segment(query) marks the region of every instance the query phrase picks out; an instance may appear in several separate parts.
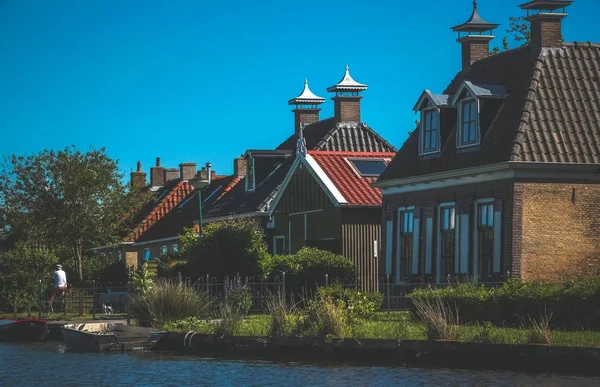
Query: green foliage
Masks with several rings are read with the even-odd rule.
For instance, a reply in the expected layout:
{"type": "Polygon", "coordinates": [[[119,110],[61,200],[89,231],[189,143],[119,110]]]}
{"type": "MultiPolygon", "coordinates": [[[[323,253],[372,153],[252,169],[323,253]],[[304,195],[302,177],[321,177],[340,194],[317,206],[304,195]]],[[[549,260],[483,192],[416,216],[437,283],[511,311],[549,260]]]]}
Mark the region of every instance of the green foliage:
{"type": "Polygon", "coordinates": [[[198,332],[208,332],[210,329],[209,324],[204,320],[200,318],[196,317],[187,317],[182,319],[169,321],[162,325],[162,329],[166,331],[174,331],[187,332],[191,331],[198,332]]]}
{"type": "Polygon", "coordinates": [[[284,294],[278,292],[277,294],[273,294],[265,300],[265,304],[269,313],[270,321],[269,337],[276,338],[290,336],[296,328],[297,319],[292,316],[296,313],[296,309],[294,305],[289,305],[287,300],[284,294]]]}
{"type": "Polygon", "coordinates": [[[513,279],[496,288],[487,288],[481,285],[465,283],[443,288],[434,288],[416,290],[408,296],[412,299],[441,297],[448,304],[457,306],[460,310],[460,317],[462,323],[487,321],[500,326],[520,326],[523,320],[529,315],[538,315],[546,311],[552,314],[551,327],[565,329],[600,329],[600,277],[592,279],[584,279],[562,283],[524,282],[513,279]]]}
{"type": "Polygon", "coordinates": [[[187,261],[187,273],[190,278],[202,278],[207,274],[219,278],[236,275],[258,277],[262,274],[261,267],[268,256],[263,229],[255,222],[248,219],[230,219],[225,221],[210,223],[205,225],[199,238],[192,242],[187,234],[183,238],[184,247],[182,253],[187,261]]]}
{"type": "Polygon", "coordinates": [[[149,323],[155,326],[159,327],[171,321],[184,319],[190,317],[206,317],[210,311],[213,300],[206,292],[199,292],[195,289],[184,282],[180,282],[172,280],[161,280],[145,291],[143,286],[139,286],[140,291],[135,293],[130,302],[130,310],[133,317],[137,319],[141,324],[149,323]]]}
{"type": "Polygon", "coordinates": [[[237,306],[230,302],[227,301],[219,305],[219,321],[215,324],[214,334],[221,337],[226,336],[232,336],[239,332],[245,317],[245,313],[237,306]]]}
{"type": "Polygon", "coordinates": [[[14,155],[5,162],[0,173],[0,203],[4,203],[6,208],[6,221],[13,233],[23,239],[36,240],[40,245],[52,246],[64,260],[72,259],[76,274],[73,280],[83,281],[83,253],[86,248],[110,243],[116,240],[124,224],[123,219],[139,204],[140,196],[136,191],[128,193],[116,161],[107,156],[104,149],[91,149],[83,153],[72,146],[59,151],[44,150],[37,154],[26,156],[14,155]]]}
{"type": "Polygon", "coordinates": [[[135,294],[143,296],[147,295],[154,285],[154,281],[151,276],[149,272],[147,267],[147,263],[145,263],[139,267],[138,270],[134,271],[131,276],[131,282],[132,288],[135,294]]]}
{"type": "Polygon", "coordinates": [[[228,303],[233,307],[239,309],[245,316],[252,307],[252,296],[250,290],[243,286],[235,287],[227,292],[226,298],[228,303]]]}
{"type": "Polygon", "coordinates": [[[335,300],[341,300],[347,309],[349,317],[352,320],[361,318],[366,319],[371,318],[379,309],[383,301],[383,295],[378,292],[363,292],[355,289],[345,288],[339,284],[335,284],[327,287],[319,287],[318,292],[319,296],[330,297],[335,300]]]}
{"type": "Polygon", "coordinates": [[[506,36],[502,40],[502,47],[494,47],[492,50],[492,54],[497,54],[501,52],[506,51],[510,49],[509,40],[510,39],[521,46],[530,43],[530,24],[525,18],[520,16],[521,17],[509,17],[509,25],[506,31],[506,36]]]}
{"type": "Polygon", "coordinates": [[[298,329],[303,331],[310,336],[315,336],[328,341],[332,338],[342,338],[346,336],[350,329],[350,323],[348,314],[345,303],[341,300],[334,300],[332,297],[316,295],[318,296],[308,301],[304,314],[302,323],[298,325],[298,329]]]}
{"type": "Polygon", "coordinates": [[[285,272],[286,284],[286,290],[290,290],[294,294],[304,294],[303,290],[307,293],[315,289],[320,285],[325,285],[325,274],[329,275],[329,281],[354,282],[356,273],[355,266],[351,260],[343,256],[335,254],[331,252],[314,248],[305,247],[293,255],[280,255],[270,256],[265,262],[263,269],[265,276],[270,279],[277,277],[282,278],[282,273],[285,272]]]}
{"type": "Polygon", "coordinates": [[[55,266],[59,261],[55,254],[48,250],[25,243],[19,243],[12,249],[5,252],[0,252],[0,309],[11,310],[14,305],[15,297],[17,300],[17,306],[20,308],[25,306],[30,301],[34,306],[41,298],[45,298],[47,289],[51,283],[51,275],[55,270],[55,266]]]}

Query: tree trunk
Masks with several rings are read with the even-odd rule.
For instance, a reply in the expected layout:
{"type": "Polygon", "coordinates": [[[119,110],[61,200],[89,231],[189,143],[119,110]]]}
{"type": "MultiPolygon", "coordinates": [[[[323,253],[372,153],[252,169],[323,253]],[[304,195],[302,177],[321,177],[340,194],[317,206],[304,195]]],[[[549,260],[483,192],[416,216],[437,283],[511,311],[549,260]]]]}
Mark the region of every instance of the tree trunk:
{"type": "Polygon", "coordinates": [[[75,254],[74,260],[77,276],[78,281],[81,285],[83,282],[83,269],[82,254],[81,243],[77,242],[75,246],[74,247],[74,256],[75,254]]]}

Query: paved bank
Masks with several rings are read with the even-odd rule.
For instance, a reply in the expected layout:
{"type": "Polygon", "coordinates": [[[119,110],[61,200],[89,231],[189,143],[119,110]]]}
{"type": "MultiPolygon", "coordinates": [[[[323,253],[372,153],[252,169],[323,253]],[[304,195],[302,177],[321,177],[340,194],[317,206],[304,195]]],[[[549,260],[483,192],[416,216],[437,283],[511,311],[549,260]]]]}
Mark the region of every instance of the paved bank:
{"type": "Polygon", "coordinates": [[[168,332],[152,349],[157,350],[185,352],[211,357],[289,360],[338,361],[383,365],[403,364],[428,365],[446,367],[565,373],[595,375],[600,375],[600,348],[574,347],[558,347],[538,345],[473,343],[445,341],[419,341],[335,339],[328,343],[312,338],[287,338],[272,340],[262,337],[229,337],[219,338],[205,334],[168,332]]]}

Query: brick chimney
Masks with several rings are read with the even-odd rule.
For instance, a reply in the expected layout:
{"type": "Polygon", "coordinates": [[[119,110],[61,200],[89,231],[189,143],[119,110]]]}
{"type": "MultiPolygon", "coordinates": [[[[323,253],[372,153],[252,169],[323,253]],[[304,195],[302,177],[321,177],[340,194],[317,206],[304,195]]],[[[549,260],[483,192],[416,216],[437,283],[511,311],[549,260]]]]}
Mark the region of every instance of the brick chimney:
{"type": "Polygon", "coordinates": [[[193,179],[196,175],[196,163],[192,162],[187,162],[189,163],[182,163],[179,165],[180,171],[180,176],[182,180],[188,180],[193,179]]]}
{"type": "Polygon", "coordinates": [[[323,103],[325,99],[316,95],[309,89],[307,80],[305,78],[304,85],[304,89],[300,95],[288,101],[288,105],[293,105],[296,107],[292,111],[294,114],[294,118],[295,134],[298,134],[301,129],[308,125],[319,121],[319,113],[321,109],[317,106],[323,103]]]}
{"type": "Polygon", "coordinates": [[[130,183],[131,189],[139,189],[143,188],[146,184],[146,173],[141,170],[141,163],[139,160],[137,163],[137,169],[135,172],[131,172],[131,179],[130,183]]]}
{"type": "Polygon", "coordinates": [[[491,32],[499,24],[490,23],[486,22],[479,14],[477,0],[473,1],[473,9],[471,17],[464,23],[450,28],[454,31],[459,33],[457,41],[462,44],[462,72],[468,71],[473,63],[490,55],[489,44],[494,37],[491,32]],[[462,33],[467,33],[463,37],[462,33]]]}
{"type": "Polygon", "coordinates": [[[521,9],[527,10],[527,15],[526,20],[530,21],[530,46],[535,48],[550,47],[561,47],[563,42],[562,35],[562,21],[567,15],[564,9],[574,1],[552,0],[534,0],[521,5],[521,9]],[[538,12],[530,15],[530,11],[538,12]]]}
{"type": "Polygon", "coordinates": [[[179,169],[177,168],[165,168],[164,171],[165,184],[170,181],[175,180],[179,178],[179,169]]]}
{"type": "Polygon", "coordinates": [[[151,168],[150,174],[151,178],[151,186],[156,187],[161,187],[165,185],[165,178],[164,169],[160,164],[160,157],[156,157],[156,166],[151,168]]]}
{"type": "Polygon", "coordinates": [[[328,88],[327,91],[337,94],[332,98],[334,102],[334,111],[336,122],[354,121],[359,122],[361,121],[360,107],[360,101],[362,97],[359,93],[367,89],[368,86],[355,81],[350,75],[348,66],[346,65],[345,74],[341,81],[335,85],[328,88]]]}
{"type": "Polygon", "coordinates": [[[233,173],[234,177],[243,178],[246,174],[246,161],[243,157],[243,154],[242,156],[234,159],[234,164],[233,173]]]}

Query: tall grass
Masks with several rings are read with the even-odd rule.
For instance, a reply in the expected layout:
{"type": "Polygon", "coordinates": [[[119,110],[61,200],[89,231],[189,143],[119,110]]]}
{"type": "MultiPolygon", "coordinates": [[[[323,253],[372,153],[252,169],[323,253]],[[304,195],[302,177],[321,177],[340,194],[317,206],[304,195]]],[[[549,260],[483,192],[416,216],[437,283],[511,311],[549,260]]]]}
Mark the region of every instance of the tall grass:
{"type": "Polygon", "coordinates": [[[552,313],[547,312],[546,308],[544,308],[544,311],[540,313],[538,318],[532,318],[529,314],[527,324],[529,328],[529,343],[536,344],[540,344],[551,345],[552,343],[551,335],[550,324],[552,317],[552,313]]]}
{"type": "Polygon", "coordinates": [[[310,335],[326,339],[334,337],[340,338],[345,336],[350,327],[349,324],[348,312],[345,303],[340,300],[335,300],[327,296],[318,296],[314,299],[309,301],[303,319],[303,323],[298,326],[299,329],[304,331],[310,335]]]}
{"type": "Polygon", "coordinates": [[[133,296],[130,300],[130,311],[133,317],[137,319],[142,325],[150,324],[156,326],[160,326],[169,321],[177,320],[192,317],[207,317],[211,309],[213,301],[211,297],[205,292],[200,292],[184,282],[173,280],[161,280],[156,283],[148,290],[144,293],[140,293],[133,296]]]}
{"type": "Polygon", "coordinates": [[[293,317],[297,312],[295,305],[287,302],[285,295],[278,291],[276,294],[272,294],[265,299],[265,306],[268,311],[270,319],[270,323],[269,336],[272,338],[282,337],[291,335],[295,328],[297,320],[293,317]]]}
{"type": "Polygon", "coordinates": [[[219,304],[218,318],[214,330],[214,334],[221,337],[226,336],[232,336],[239,332],[246,315],[245,310],[232,302],[227,301],[219,304]]]}
{"type": "Polygon", "coordinates": [[[458,308],[450,306],[440,297],[430,297],[428,298],[416,298],[412,299],[416,314],[424,324],[427,337],[430,340],[455,340],[457,335],[457,331],[456,327],[459,325],[458,308]]]}

